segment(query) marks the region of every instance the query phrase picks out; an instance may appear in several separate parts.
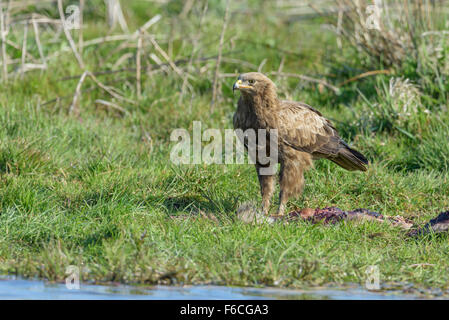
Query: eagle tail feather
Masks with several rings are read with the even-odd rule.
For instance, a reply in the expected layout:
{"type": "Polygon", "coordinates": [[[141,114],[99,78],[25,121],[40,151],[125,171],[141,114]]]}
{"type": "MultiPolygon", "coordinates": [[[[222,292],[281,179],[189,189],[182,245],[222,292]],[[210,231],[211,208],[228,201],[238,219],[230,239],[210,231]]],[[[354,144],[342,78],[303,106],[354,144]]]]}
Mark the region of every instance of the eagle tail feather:
{"type": "Polygon", "coordinates": [[[339,150],[337,156],[330,158],[330,160],[347,170],[352,171],[356,170],[365,171],[367,170],[366,165],[368,164],[368,160],[359,152],[347,146],[345,146],[339,150]]]}

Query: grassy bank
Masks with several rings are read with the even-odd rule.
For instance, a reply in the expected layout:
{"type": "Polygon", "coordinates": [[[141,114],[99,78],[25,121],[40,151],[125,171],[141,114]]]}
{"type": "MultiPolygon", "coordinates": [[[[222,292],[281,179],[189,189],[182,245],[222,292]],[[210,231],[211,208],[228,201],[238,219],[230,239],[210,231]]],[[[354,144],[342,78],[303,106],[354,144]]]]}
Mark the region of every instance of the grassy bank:
{"type": "MultiPolygon", "coordinates": [[[[196,1],[188,13],[181,2],[172,1],[164,4],[136,0],[122,5],[131,32],[159,13],[162,18],[149,29],[139,49],[137,38],[122,46],[114,41],[85,46],[80,54],[89,71],[96,72],[98,81],[115,88],[120,96],[113,97],[88,77],[82,84],[78,100],[73,103],[76,89],[84,70],[74,58],[63,32],[58,41],[52,41],[54,31],[42,29],[40,34],[44,55],[48,57],[48,69],[20,73],[20,64],[8,66],[8,80],[2,83],[0,94],[0,272],[63,281],[67,265],[81,266],[83,281],[114,281],[143,284],[168,283],[208,283],[245,286],[266,285],[295,287],[332,284],[365,283],[367,266],[378,265],[382,283],[395,284],[411,283],[416,287],[448,287],[449,279],[448,238],[444,235],[409,239],[401,229],[374,222],[344,223],[333,226],[312,225],[306,222],[284,225],[246,225],[232,219],[240,203],[261,201],[257,179],[252,165],[175,165],[170,162],[170,132],[177,127],[192,130],[192,121],[201,121],[204,128],[232,129],[232,119],[238,95],[232,95],[232,85],[238,73],[257,70],[267,73],[274,71],[306,75],[339,87],[339,94],[317,83],[283,75],[271,75],[282,97],[303,101],[315,107],[332,120],[343,137],[369,158],[371,164],[367,173],[350,173],[327,161],[316,162],[316,169],[307,173],[304,195],[289,202],[289,208],[337,206],[343,209],[367,208],[388,215],[401,215],[421,225],[449,207],[448,169],[449,165],[447,76],[449,72],[449,46],[444,37],[425,40],[417,44],[418,56],[389,64],[365,58],[366,54],[325,28],[329,17],[316,16],[300,19],[269,2],[254,1],[231,3],[228,26],[224,33],[223,56],[219,69],[218,99],[211,105],[219,43],[225,12],[225,2],[210,1],[206,9],[203,1],[196,1]],[[137,50],[141,50],[141,90],[139,94],[136,77],[137,50]],[[362,73],[374,70],[388,70],[388,74],[379,74],[349,81],[362,73]],[[171,65],[150,39],[150,34],[169,58],[171,65]],[[202,218],[201,212],[212,213],[218,221],[202,218]],[[106,106],[97,99],[111,101],[116,107],[106,106]]],[[[123,34],[119,26],[110,32],[105,20],[103,1],[91,1],[84,10],[83,42],[110,34],[123,34]]],[[[26,9],[58,18],[57,5],[50,4],[26,9]]],[[[11,41],[22,44],[24,28],[16,23],[8,36],[11,41]]],[[[27,51],[38,60],[39,50],[29,26],[27,51]]],[[[8,59],[20,59],[23,51],[7,46],[8,59]]],[[[76,30],[70,32],[78,45],[79,35],[76,30]]]]}

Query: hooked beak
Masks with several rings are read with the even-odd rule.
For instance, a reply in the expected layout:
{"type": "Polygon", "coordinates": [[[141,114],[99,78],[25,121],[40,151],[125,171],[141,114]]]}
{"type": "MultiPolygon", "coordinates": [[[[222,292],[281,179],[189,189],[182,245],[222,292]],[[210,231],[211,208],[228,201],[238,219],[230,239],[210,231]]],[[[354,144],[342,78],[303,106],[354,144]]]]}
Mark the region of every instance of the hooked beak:
{"type": "Polygon", "coordinates": [[[246,88],[249,88],[249,86],[245,85],[243,85],[243,83],[241,79],[239,79],[234,83],[233,88],[233,94],[236,89],[238,90],[246,88]]]}

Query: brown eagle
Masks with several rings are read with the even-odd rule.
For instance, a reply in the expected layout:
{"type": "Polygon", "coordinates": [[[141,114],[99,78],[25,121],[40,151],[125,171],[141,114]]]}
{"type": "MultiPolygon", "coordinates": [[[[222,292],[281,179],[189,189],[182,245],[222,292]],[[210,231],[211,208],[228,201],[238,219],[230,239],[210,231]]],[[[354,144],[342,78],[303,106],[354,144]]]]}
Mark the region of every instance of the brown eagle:
{"type": "MultiPolygon", "coordinates": [[[[292,101],[280,100],[277,96],[275,84],[266,76],[257,72],[240,74],[232,89],[239,89],[241,94],[233,120],[234,128],[244,130],[251,129],[255,130],[264,129],[268,132],[273,129],[277,129],[277,144],[278,160],[280,164],[280,173],[279,177],[280,187],[278,215],[283,215],[287,201],[291,196],[298,195],[302,192],[304,184],[304,171],[313,166],[312,160],[323,158],[329,159],[345,169],[366,171],[367,160],[362,154],[348,146],[339,136],[335,128],[330,121],[323,117],[321,113],[305,103],[292,101]]],[[[261,169],[267,165],[256,161],[255,163],[260,185],[262,197],[262,212],[268,215],[271,200],[275,185],[275,174],[261,174],[261,169]]],[[[265,152],[270,153],[270,142],[268,138],[264,146],[265,152]]]]}

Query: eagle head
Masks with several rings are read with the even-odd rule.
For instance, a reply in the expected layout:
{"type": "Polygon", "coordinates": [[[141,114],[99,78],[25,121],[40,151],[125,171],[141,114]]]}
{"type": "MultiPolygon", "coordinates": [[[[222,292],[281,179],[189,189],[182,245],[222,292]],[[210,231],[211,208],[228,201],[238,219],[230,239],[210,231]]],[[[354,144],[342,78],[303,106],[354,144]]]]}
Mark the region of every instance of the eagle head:
{"type": "Polygon", "coordinates": [[[276,93],[276,89],[275,85],[268,77],[261,73],[257,72],[252,72],[246,73],[240,75],[236,81],[233,86],[233,90],[240,90],[243,94],[252,95],[250,96],[259,95],[265,95],[268,91],[272,93],[276,93]]]}

